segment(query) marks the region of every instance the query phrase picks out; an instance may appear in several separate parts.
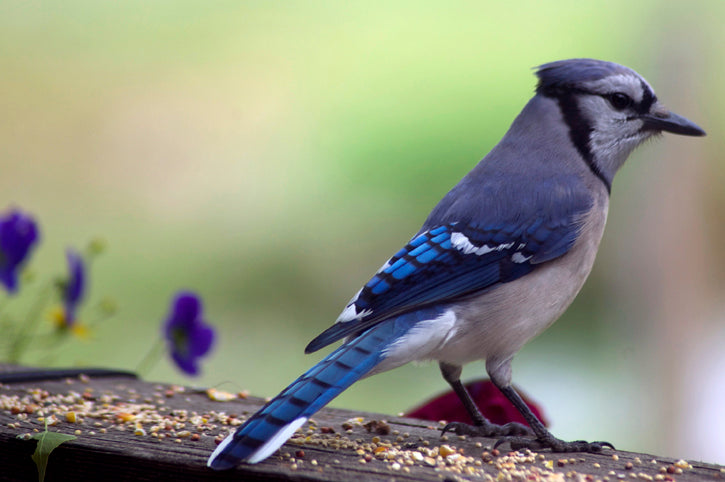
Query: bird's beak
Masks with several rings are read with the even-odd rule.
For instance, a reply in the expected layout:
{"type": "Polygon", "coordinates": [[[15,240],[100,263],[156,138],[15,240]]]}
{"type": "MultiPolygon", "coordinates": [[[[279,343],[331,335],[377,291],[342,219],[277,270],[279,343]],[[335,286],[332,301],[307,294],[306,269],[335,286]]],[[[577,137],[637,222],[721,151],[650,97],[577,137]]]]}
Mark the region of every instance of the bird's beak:
{"type": "Polygon", "coordinates": [[[681,135],[692,136],[705,136],[706,134],[704,130],[691,121],[681,116],[667,110],[657,103],[650,112],[641,116],[644,123],[642,129],[644,130],[663,131],[681,135]]]}

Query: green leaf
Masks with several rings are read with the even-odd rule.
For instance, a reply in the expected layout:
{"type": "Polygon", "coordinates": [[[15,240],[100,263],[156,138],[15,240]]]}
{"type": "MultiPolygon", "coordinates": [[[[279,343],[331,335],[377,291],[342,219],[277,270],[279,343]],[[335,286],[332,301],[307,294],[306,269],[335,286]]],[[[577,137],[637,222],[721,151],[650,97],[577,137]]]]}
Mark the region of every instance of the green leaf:
{"type": "Polygon", "coordinates": [[[49,432],[47,429],[47,420],[46,422],[45,431],[31,435],[30,439],[38,440],[35,452],[31,457],[35,463],[38,470],[38,476],[39,482],[43,482],[45,475],[50,453],[61,444],[67,441],[74,440],[78,437],[71,435],[55,432],[49,432]]]}

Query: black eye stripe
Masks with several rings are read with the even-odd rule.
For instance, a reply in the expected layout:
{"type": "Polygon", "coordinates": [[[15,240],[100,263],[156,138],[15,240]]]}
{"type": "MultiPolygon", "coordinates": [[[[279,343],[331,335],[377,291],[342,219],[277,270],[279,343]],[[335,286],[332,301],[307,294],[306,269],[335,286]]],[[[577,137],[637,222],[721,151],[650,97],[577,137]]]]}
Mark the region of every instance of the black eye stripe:
{"type": "Polygon", "coordinates": [[[648,113],[651,107],[656,101],[656,97],[652,91],[647,84],[642,81],[641,85],[643,92],[643,96],[641,101],[637,107],[638,113],[648,113]]]}
{"type": "MultiPolygon", "coordinates": [[[[644,114],[649,112],[653,104],[657,102],[657,98],[647,84],[641,81],[642,93],[642,100],[638,103],[632,101],[631,107],[639,114],[644,114]]],[[[608,93],[604,94],[599,92],[595,92],[587,89],[571,87],[565,91],[557,92],[552,91],[545,94],[546,96],[557,98],[563,95],[570,94],[574,94],[598,96],[610,102],[610,96],[615,93],[608,93]]]]}

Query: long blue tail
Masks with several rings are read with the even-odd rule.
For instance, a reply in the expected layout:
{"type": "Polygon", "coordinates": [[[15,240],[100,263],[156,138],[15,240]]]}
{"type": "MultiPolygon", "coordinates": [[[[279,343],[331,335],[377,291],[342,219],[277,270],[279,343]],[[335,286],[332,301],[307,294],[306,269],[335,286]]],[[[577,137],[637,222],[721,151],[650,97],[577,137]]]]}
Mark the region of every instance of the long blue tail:
{"type": "Polygon", "coordinates": [[[401,323],[385,322],[372,328],[358,337],[342,345],[296,380],[249,419],[234,433],[228,436],[216,449],[209,458],[207,466],[219,470],[235,467],[239,462],[256,463],[267,458],[286,442],[308,418],[376,366],[382,359],[384,349],[401,334],[401,323]]]}

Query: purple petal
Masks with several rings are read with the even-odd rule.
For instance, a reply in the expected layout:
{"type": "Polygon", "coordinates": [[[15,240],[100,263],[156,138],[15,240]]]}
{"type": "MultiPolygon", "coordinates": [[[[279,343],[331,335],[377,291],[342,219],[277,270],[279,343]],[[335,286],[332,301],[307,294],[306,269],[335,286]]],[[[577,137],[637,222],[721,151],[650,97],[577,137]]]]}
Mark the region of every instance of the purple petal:
{"type": "Polygon", "coordinates": [[[201,311],[201,301],[195,294],[187,292],[179,292],[173,302],[171,314],[168,319],[166,325],[167,332],[175,327],[183,327],[187,329],[195,322],[201,311]]]}
{"type": "Polygon", "coordinates": [[[85,271],[82,257],[74,250],[68,249],[66,253],[69,270],[69,279],[65,295],[68,303],[77,305],[81,300],[84,294],[85,288],[85,271]]]}
{"type": "Polygon", "coordinates": [[[193,376],[198,375],[198,367],[196,363],[196,358],[188,358],[184,357],[177,353],[172,353],[171,356],[174,361],[179,368],[184,372],[189,375],[193,376]]]}
{"type": "Polygon", "coordinates": [[[190,334],[189,340],[190,344],[189,351],[192,356],[201,357],[211,350],[214,340],[214,330],[209,326],[203,324],[203,321],[200,320],[199,324],[190,334]]]}
{"type": "Polygon", "coordinates": [[[69,275],[63,296],[66,323],[70,326],[75,320],[77,308],[83,298],[85,289],[85,271],[82,257],[74,250],[68,249],[66,253],[69,270],[69,275]]]}
{"type": "Polygon", "coordinates": [[[14,292],[17,288],[17,273],[27,257],[38,238],[37,226],[32,218],[23,214],[17,210],[13,210],[6,216],[0,219],[0,280],[5,286],[9,292],[14,292]]]}
{"type": "Polygon", "coordinates": [[[6,269],[0,266],[0,281],[6,288],[8,292],[12,293],[16,292],[17,288],[17,275],[14,269],[6,269]]]}

